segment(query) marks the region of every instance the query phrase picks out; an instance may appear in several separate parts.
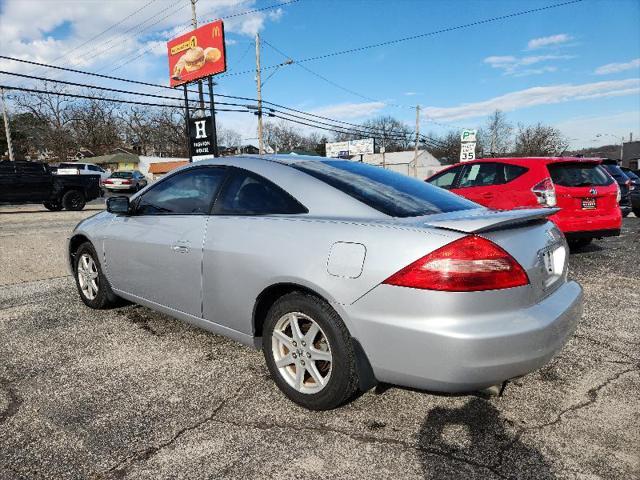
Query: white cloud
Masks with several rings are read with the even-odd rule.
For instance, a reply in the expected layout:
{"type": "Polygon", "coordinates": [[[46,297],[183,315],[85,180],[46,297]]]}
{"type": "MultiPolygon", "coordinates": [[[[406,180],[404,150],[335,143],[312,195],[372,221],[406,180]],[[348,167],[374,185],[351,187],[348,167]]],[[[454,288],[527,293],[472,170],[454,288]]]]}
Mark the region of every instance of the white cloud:
{"type": "Polygon", "coordinates": [[[567,43],[574,38],[565,33],[531,39],[528,43],[527,48],[529,50],[533,50],[549,46],[555,46],[567,43]]]}
{"type": "Polygon", "coordinates": [[[312,113],[329,117],[336,117],[342,119],[356,119],[365,117],[376,113],[383,109],[386,106],[384,102],[368,102],[364,103],[345,103],[325,106],[311,110],[312,113]]]}
{"type": "Polygon", "coordinates": [[[503,71],[505,75],[510,75],[521,76],[556,71],[558,68],[549,66],[539,69],[530,69],[523,72],[521,68],[544,62],[568,60],[576,57],[569,55],[557,55],[549,54],[547,55],[533,55],[521,57],[511,56],[491,56],[487,57],[482,61],[492,67],[503,71]]]}
{"type": "MultiPolygon", "coordinates": [[[[157,56],[166,53],[162,45],[166,40],[189,30],[191,14],[188,1],[174,1],[173,5],[165,2],[154,2],[104,34],[94,39],[97,34],[120,22],[129,14],[133,13],[142,6],[141,2],[79,2],[75,0],[57,0],[53,9],[51,0],[4,0],[0,8],[0,35],[3,55],[47,63],[69,65],[106,73],[121,61],[129,59],[140,53],[147,53],[126,66],[126,72],[141,71],[143,75],[148,67],[159,60],[157,56]],[[68,23],[68,33],[61,37],[53,37],[51,31],[68,23]],[[76,48],[87,41],[86,45],[76,48]]],[[[278,21],[287,10],[279,8],[229,18],[225,23],[227,33],[251,36],[265,27],[266,23],[278,21]]],[[[232,15],[254,9],[257,4],[257,0],[198,0],[197,5],[199,19],[202,24],[220,17],[232,15]]],[[[34,66],[8,61],[0,61],[0,68],[17,72],[34,72],[34,66]]],[[[37,73],[46,73],[45,69],[38,69],[37,73]]],[[[59,72],[55,78],[65,75],[59,72]]]]}
{"type": "Polygon", "coordinates": [[[636,139],[640,133],[640,111],[636,110],[604,115],[590,115],[571,118],[555,124],[570,140],[571,144],[570,148],[582,148],[611,143],[619,142],[623,136],[626,142],[631,131],[636,139]],[[597,138],[596,135],[602,135],[597,138]]]}
{"type": "Polygon", "coordinates": [[[610,63],[599,67],[595,70],[595,74],[599,75],[603,75],[607,74],[616,73],[629,70],[640,67],[640,58],[636,58],[628,62],[622,63],[610,63]]]}
{"type": "Polygon", "coordinates": [[[571,84],[563,84],[541,87],[535,87],[502,95],[483,101],[471,103],[453,107],[429,107],[424,110],[424,115],[430,118],[453,121],[458,119],[475,118],[485,116],[497,109],[507,112],[538,105],[563,103],[570,101],[592,99],[597,98],[640,94],[640,79],[635,78],[626,80],[606,81],[575,85],[571,84]]]}

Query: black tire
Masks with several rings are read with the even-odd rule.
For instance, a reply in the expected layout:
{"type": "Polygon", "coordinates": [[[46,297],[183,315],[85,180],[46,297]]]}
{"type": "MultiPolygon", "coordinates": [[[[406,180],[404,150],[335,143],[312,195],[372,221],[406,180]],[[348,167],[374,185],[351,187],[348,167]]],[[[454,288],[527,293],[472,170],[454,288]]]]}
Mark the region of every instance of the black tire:
{"type": "Polygon", "coordinates": [[[93,309],[106,309],[121,305],[120,299],[114,294],[108,281],[104,274],[98,261],[98,256],[93,246],[90,242],[84,242],[77,250],[74,257],[74,275],[79,294],[84,304],[93,309]],[[80,281],[80,276],[78,272],[78,267],[81,260],[85,255],[90,256],[93,261],[97,271],[97,277],[96,281],[97,287],[97,293],[94,298],[89,298],[82,289],[80,281]]]}
{"type": "Polygon", "coordinates": [[[74,211],[78,211],[82,210],[86,206],[86,202],[84,194],[80,191],[76,190],[69,190],[63,195],[62,200],[62,204],[66,210],[74,211]]]}
{"type": "Polygon", "coordinates": [[[622,215],[623,218],[625,218],[632,212],[628,211],[627,212],[623,212],[622,215]]]}
{"type": "Polygon", "coordinates": [[[354,396],[358,389],[358,378],[356,366],[356,356],[354,351],[351,337],[343,321],[334,309],[327,303],[318,297],[300,292],[293,292],[282,297],[275,302],[269,310],[263,329],[263,351],[268,369],[276,384],[287,397],[299,405],[312,410],[330,410],[343,404],[354,396]],[[293,312],[299,312],[313,319],[322,330],[329,346],[332,358],[329,379],[322,389],[316,393],[304,393],[297,390],[289,384],[275,363],[272,345],[272,337],[275,326],[284,315],[293,312]]]}
{"type": "Polygon", "coordinates": [[[584,238],[586,239],[581,239],[571,240],[568,242],[571,249],[581,249],[587,246],[592,242],[593,238],[584,238]]]}
{"type": "Polygon", "coordinates": [[[52,211],[58,211],[62,210],[62,204],[58,202],[43,202],[44,207],[49,210],[52,211]]]}

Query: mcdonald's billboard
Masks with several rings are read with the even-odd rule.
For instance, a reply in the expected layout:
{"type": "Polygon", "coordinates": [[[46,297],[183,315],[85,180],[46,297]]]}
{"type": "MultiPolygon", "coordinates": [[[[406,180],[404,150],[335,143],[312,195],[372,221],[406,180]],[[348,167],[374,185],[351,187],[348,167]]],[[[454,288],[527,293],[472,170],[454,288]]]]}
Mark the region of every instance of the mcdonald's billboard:
{"type": "Polygon", "coordinates": [[[190,32],[170,40],[167,44],[169,62],[170,86],[175,87],[205,77],[226,71],[226,57],[224,37],[224,27],[222,19],[200,27],[190,32]]]}

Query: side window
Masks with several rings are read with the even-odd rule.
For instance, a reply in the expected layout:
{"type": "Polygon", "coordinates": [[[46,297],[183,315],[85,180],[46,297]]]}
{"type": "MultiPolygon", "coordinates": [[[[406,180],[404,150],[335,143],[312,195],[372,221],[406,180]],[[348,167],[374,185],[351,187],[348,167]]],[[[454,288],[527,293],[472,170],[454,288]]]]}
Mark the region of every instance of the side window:
{"type": "Polygon", "coordinates": [[[226,175],[226,169],[222,167],[197,167],[179,173],[159,182],[141,197],[136,207],[136,214],[143,215],[174,214],[208,214],[213,200],[226,175]]]}
{"type": "Polygon", "coordinates": [[[430,184],[446,189],[451,189],[456,176],[462,167],[456,167],[448,170],[439,174],[430,180],[429,181],[430,184]]]}
{"type": "Polygon", "coordinates": [[[470,165],[466,165],[460,179],[458,188],[463,188],[485,186],[495,185],[503,183],[503,179],[500,170],[501,165],[494,163],[477,163],[470,165]]]}
{"type": "Polygon", "coordinates": [[[88,170],[93,171],[99,172],[100,171],[99,167],[92,165],[87,165],[88,170]]]}
{"type": "Polygon", "coordinates": [[[292,214],[308,213],[307,209],[285,191],[270,181],[258,175],[242,170],[237,170],[226,184],[216,202],[216,214],[247,215],[292,214]]]}
{"type": "Polygon", "coordinates": [[[514,165],[508,164],[504,164],[504,182],[507,183],[519,177],[529,170],[525,167],[514,165]]]}
{"type": "Polygon", "coordinates": [[[17,164],[17,174],[36,175],[45,175],[45,169],[44,165],[40,163],[21,162],[17,164]]]}

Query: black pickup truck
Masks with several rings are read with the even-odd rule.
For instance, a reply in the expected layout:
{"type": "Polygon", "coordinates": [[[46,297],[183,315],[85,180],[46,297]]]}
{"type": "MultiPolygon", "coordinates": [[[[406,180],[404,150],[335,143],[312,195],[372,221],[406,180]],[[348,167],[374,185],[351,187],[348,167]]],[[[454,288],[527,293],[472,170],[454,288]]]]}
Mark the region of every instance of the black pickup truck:
{"type": "Polygon", "coordinates": [[[47,164],[37,162],[21,161],[0,161],[0,203],[41,203],[48,209],[52,211],[58,211],[64,208],[68,210],[82,210],[87,202],[102,195],[98,176],[86,175],[53,175],[47,164]]]}

